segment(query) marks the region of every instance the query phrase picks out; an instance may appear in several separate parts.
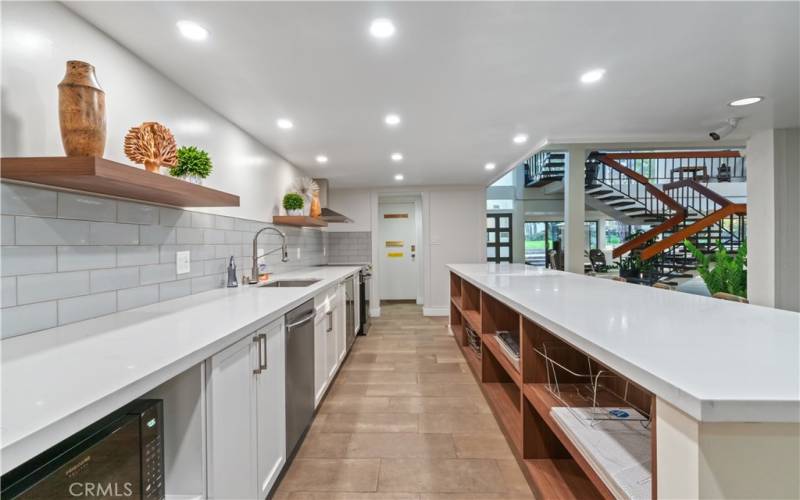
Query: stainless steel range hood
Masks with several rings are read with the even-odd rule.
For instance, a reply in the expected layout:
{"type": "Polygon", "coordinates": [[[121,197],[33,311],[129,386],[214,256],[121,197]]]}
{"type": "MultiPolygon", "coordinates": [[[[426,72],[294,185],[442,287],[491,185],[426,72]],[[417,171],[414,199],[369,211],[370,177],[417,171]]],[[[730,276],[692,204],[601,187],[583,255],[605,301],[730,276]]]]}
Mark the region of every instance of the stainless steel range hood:
{"type": "Polygon", "coordinates": [[[320,218],[329,223],[352,223],[353,221],[348,217],[328,208],[328,196],[329,184],[328,179],[320,179],[318,178],[313,180],[319,185],[319,196],[321,208],[321,214],[320,218]]]}

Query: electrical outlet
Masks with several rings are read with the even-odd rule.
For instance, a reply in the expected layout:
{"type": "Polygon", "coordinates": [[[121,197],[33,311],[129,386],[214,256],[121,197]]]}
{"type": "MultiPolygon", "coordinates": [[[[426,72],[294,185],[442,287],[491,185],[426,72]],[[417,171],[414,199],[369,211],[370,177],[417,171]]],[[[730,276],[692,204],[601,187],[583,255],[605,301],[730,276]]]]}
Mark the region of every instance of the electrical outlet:
{"type": "Polygon", "coordinates": [[[325,246],[323,246],[323,256],[327,256],[327,247],[325,246]]]}
{"type": "Polygon", "coordinates": [[[185,274],[190,272],[190,251],[177,251],[176,254],[176,274],[185,274]]]}
{"type": "Polygon", "coordinates": [[[300,260],[301,258],[301,247],[298,247],[297,250],[296,255],[297,253],[297,260],[300,260]]]}

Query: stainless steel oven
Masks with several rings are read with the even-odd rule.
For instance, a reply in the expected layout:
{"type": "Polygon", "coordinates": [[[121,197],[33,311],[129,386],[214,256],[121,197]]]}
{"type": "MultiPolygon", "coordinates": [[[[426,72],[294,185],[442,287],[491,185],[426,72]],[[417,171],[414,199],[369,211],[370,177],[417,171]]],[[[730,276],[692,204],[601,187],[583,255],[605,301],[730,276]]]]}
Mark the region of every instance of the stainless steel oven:
{"type": "Polygon", "coordinates": [[[163,436],[163,406],[161,400],[143,400],[135,401],[95,423],[0,477],[0,495],[4,499],[72,499],[77,497],[114,498],[165,499],[163,436]]]}

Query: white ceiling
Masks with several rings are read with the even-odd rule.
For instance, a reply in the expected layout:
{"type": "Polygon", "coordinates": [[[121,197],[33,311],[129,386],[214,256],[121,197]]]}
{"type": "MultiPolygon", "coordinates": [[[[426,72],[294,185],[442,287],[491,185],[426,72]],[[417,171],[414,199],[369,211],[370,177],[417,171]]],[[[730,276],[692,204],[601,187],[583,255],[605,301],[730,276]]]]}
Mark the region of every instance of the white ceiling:
{"type": "Polygon", "coordinates": [[[738,133],[744,136],[753,129],[800,125],[799,3],[647,3],[499,3],[443,2],[439,3],[69,2],[68,6],[284,157],[314,176],[327,177],[335,187],[396,185],[393,174],[403,172],[406,185],[486,183],[544,140],[701,140],[730,116],[745,116],[738,133]],[[200,44],[180,37],[174,23],[182,18],[196,21],[210,30],[210,37],[200,44]],[[393,19],[398,33],[389,40],[374,40],[368,33],[369,22],[379,16],[393,19]],[[596,67],[607,69],[605,80],[590,86],[579,83],[580,73],[596,67]],[[729,100],[752,95],[766,96],[765,102],[746,108],[729,108],[729,100]],[[395,129],[386,128],[382,117],[389,112],[400,113],[404,122],[395,129]],[[296,127],[288,132],[275,127],[278,117],[290,117],[296,127]],[[531,136],[528,144],[514,145],[510,138],[521,131],[531,136]],[[325,167],[315,164],[315,156],[322,153],[331,159],[325,167]],[[406,159],[395,165],[388,156],[398,150],[406,159]],[[494,173],[484,171],[483,165],[491,160],[499,166],[494,173]]]}

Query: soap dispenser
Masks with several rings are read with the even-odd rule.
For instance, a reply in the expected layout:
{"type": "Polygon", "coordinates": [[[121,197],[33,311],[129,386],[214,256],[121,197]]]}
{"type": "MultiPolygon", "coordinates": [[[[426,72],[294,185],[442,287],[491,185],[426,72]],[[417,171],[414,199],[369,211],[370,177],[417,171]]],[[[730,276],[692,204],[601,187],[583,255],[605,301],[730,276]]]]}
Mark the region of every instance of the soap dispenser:
{"type": "Polygon", "coordinates": [[[234,260],[234,256],[231,255],[228,269],[227,287],[231,288],[238,287],[238,284],[236,272],[236,265],[234,260]]]}

